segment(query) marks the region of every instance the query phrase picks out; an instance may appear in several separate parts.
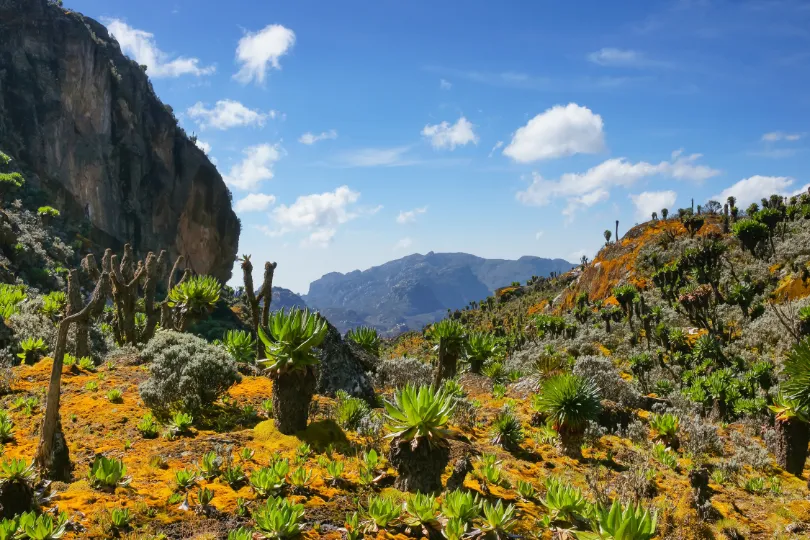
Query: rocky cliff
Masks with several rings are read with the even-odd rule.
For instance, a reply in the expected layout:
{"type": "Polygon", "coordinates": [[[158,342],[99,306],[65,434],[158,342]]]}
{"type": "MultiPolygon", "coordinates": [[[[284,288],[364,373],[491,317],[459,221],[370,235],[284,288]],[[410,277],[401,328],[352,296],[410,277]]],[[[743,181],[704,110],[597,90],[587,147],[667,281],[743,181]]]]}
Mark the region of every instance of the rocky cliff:
{"type": "Polygon", "coordinates": [[[142,67],[122,54],[119,46],[103,25],[78,13],[67,11],[44,0],[0,0],[0,147],[25,169],[27,180],[50,195],[53,204],[71,219],[89,219],[93,238],[100,245],[115,247],[130,241],[139,253],[167,248],[172,255],[185,255],[192,270],[228,280],[236,253],[240,224],[231,207],[230,195],[218,171],[178,125],[170,107],[159,101],[142,67]]]}

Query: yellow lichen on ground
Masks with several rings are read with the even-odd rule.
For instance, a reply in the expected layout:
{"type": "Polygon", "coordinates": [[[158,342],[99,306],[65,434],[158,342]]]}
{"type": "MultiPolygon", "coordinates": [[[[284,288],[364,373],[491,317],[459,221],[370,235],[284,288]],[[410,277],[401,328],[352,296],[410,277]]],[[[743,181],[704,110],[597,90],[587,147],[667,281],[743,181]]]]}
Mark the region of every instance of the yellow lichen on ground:
{"type": "Polygon", "coordinates": [[[792,301],[804,298],[810,295],[810,280],[805,280],[800,277],[802,276],[790,275],[782,279],[773,294],[773,297],[780,302],[792,301]]]}

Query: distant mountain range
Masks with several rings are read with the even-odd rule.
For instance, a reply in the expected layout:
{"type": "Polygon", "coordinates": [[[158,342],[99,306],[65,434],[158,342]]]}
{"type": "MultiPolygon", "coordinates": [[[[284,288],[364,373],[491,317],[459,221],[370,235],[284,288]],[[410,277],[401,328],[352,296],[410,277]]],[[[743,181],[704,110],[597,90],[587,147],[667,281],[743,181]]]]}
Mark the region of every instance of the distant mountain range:
{"type": "Polygon", "coordinates": [[[364,325],[373,327],[385,335],[394,335],[410,330],[416,330],[445,316],[448,309],[459,309],[474,301],[479,301],[494,293],[495,289],[517,281],[524,282],[533,276],[547,276],[552,272],[565,272],[576,266],[564,260],[526,256],[516,260],[488,259],[462,253],[438,253],[430,252],[425,255],[415,254],[362,271],[355,271],[344,274],[332,272],[311,283],[308,295],[301,297],[285,289],[274,288],[274,307],[287,307],[304,304],[319,311],[342,332],[355,327],[364,325]]]}

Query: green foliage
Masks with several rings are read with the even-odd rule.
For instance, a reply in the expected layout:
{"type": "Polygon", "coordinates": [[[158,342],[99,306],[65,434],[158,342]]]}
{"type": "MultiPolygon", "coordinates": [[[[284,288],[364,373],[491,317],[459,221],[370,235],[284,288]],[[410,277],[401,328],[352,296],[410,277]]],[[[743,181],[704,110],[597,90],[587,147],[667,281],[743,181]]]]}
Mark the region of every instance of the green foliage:
{"type": "Polygon", "coordinates": [[[13,458],[9,460],[4,459],[0,464],[0,484],[13,483],[28,482],[33,479],[35,471],[35,466],[34,462],[28,464],[24,459],[18,458],[13,458]]]}
{"type": "Polygon", "coordinates": [[[233,488],[235,488],[245,482],[246,476],[241,465],[230,464],[222,469],[222,478],[227,484],[233,488]]]}
{"type": "Polygon", "coordinates": [[[239,527],[239,528],[229,531],[228,535],[227,540],[253,540],[254,536],[253,531],[247,528],[243,527],[239,527]]]}
{"type": "Polygon", "coordinates": [[[342,428],[350,430],[356,430],[361,421],[369,414],[370,410],[368,404],[362,399],[351,396],[346,392],[339,389],[336,393],[335,409],[334,410],[335,420],[342,428]]]}
{"type": "Polygon", "coordinates": [[[127,486],[130,480],[125,478],[126,468],[122,461],[114,458],[109,458],[102,456],[97,456],[91,466],[88,476],[88,480],[91,486],[98,488],[113,488],[117,486],[127,486]]]}
{"type": "Polygon", "coordinates": [[[21,188],[25,184],[25,180],[21,174],[17,172],[6,173],[4,172],[0,172],[0,193],[12,191],[21,188]]]}
{"type": "Polygon", "coordinates": [[[444,339],[446,353],[458,359],[464,351],[467,337],[467,330],[460,322],[454,319],[444,319],[432,325],[427,334],[428,338],[438,346],[440,339],[444,339]]]}
{"type": "Polygon", "coordinates": [[[677,416],[670,413],[665,413],[661,414],[653,414],[650,418],[650,426],[655,433],[656,437],[663,441],[665,445],[670,445],[676,440],[680,424],[680,420],[677,416]]]}
{"type": "Polygon", "coordinates": [[[546,481],[546,497],[541,499],[541,503],[547,508],[551,521],[563,521],[570,523],[581,519],[581,517],[587,514],[589,508],[589,504],[582,494],[581,490],[561,481],[554,477],[548,477],[546,481]]]}
{"type": "Polygon", "coordinates": [[[220,297],[221,291],[221,286],[218,280],[210,276],[193,276],[177,285],[168,293],[168,306],[179,311],[182,317],[200,318],[206,315],[214,308],[220,297]]]}
{"type": "Polygon", "coordinates": [[[786,398],[796,401],[798,405],[804,409],[810,408],[810,336],[801,342],[795,345],[788,355],[788,359],[783,366],[783,372],[786,378],[782,385],[782,390],[786,398]]]}
{"type": "Polygon", "coordinates": [[[413,527],[420,526],[431,527],[438,522],[439,510],[439,504],[436,498],[428,494],[415,493],[409,496],[406,500],[404,506],[406,516],[404,521],[408,525],[413,527]]]}
{"type": "Polygon", "coordinates": [[[540,396],[533,401],[538,410],[546,414],[557,430],[576,431],[584,430],[587,422],[596,418],[601,409],[599,391],[592,381],[572,374],[561,374],[548,379],[543,385],[540,392],[540,396]]]}
{"type": "Polygon", "coordinates": [[[614,501],[610,508],[597,507],[594,512],[594,529],[599,538],[614,540],[649,540],[655,536],[657,521],[657,514],[634,504],[623,506],[618,501],[614,501]]]}
{"type": "Polygon", "coordinates": [[[340,481],[345,467],[345,462],[336,460],[332,460],[328,462],[326,467],[327,475],[328,475],[327,479],[334,484],[340,481]]]}
{"type": "Polygon", "coordinates": [[[453,491],[446,493],[441,505],[441,514],[450,519],[456,519],[466,524],[471,522],[479,515],[481,507],[481,503],[477,494],[471,491],[457,489],[453,491]]]}
{"type": "Polygon", "coordinates": [[[128,528],[131,521],[131,514],[128,508],[116,508],[111,511],[111,519],[113,527],[118,530],[122,530],[128,528]]]}
{"type": "Polygon", "coordinates": [[[761,477],[753,477],[748,479],[744,482],[743,489],[748,492],[755,494],[759,494],[763,493],[766,489],[765,479],[761,477]]]}
{"type": "Polygon", "coordinates": [[[744,219],[738,221],[732,225],[732,233],[740,241],[744,248],[754,253],[759,245],[768,238],[769,232],[768,227],[764,224],[758,221],[751,219],[744,219]]]}
{"type": "Polygon", "coordinates": [[[675,470],[678,466],[678,459],[676,453],[662,443],[655,443],[652,448],[652,453],[654,458],[663,465],[670,469],[675,470]]]}
{"type": "Polygon", "coordinates": [[[455,406],[455,400],[443,389],[435,390],[429,386],[422,386],[418,388],[410,384],[396,391],[393,402],[386,401],[384,405],[386,410],[386,418],[392,432],[390,436],[405,441],[410,441],[422,438],[426,439],[430,444],[441,445],[445,444],[447,439],[458,439],[460,434],[445,428],[451,417],[455,406]]]}
{"type": "Polygon", "coordinates": [[[143,437],[147,439],[152,439],[157,437],[159,427],[152,413],[147,412],[139,422],[136,427],[143,437]]]}
{"type": "Polygon", "coordinates": [[[483,367],[489,360],[499,356],[501,349],[500,345],[494,335],[483,332],[471,332],[466,342],[465,353],[465,358],[472,372],[479,373],[483,367]]]}
{"type": "Polygon", "coordinates": [[[281,539],[296,537],[300,531],[300,523],[304,513],[304,505],[291,503],[287,499],[280,497],[269,497],[264,505],[253,511],[253,518],[256,523],[256,528],[267,538],[281,539]]]}
{"type": "Polygon", "coordinates": [[[175,471],[175,485],[178,490],[183,491],[188,491],[197,481],[197,476],[195,471],[188,469],[183,469],[175,471]]]}
{"type": "Polygon", "coordinates": [[[268,332],[259,327],[259,336],[264,344],[268,358],[258,362],[275,373],[280,373],[306,369],[317,364],[320,358],[312,349],[320,346],[326,336],[328,329],[327,323],[316,313],[292,307],[289,311],[279,310],[270,317],[268,332]]]}
{"type": "Polygon", "coordinates": [[[507,405],[497,413],[491,427],[492,442],[505,448],[510,449],[516,449],[523,441],[525,437],[521,422],[517,417],[512,407],[507,405]]]}
{"type": "Polygon", "coordinates": [[[461,520],[454,518],[447,519],[447,521],[442,532],[443,537],[447,540],[461,540],[467,532],[467,525],[461,520]]]}
{"type": "Polygon", "coordinates": [[[346,335],[346,339],[350,340],[356,343],[373,356],[379,356],[379,350],[381,341],[376,329],[369,327],[361,327],[349,330],[346,335]]]}
{"type": "Polygon", "coordinates": [[[311,480],[312,476],[312,472],[310,469],[303,467],[299,467],[294,469],[290,475],[290,484],[295,487],[301,489],[306,488],[309,484],[311,480]]]}
{"type": "Polygon", "coordinates": [[[207,451],[202,457],[199,467],[202,476],[207,480],[212,480],[218,477],[221,472],[221,458],[213,451],[207,451]]]}
{"type": "Polygon", "coordinates": [[[517,484],[517,489],[518,493],[522,499],[527,500],[533,499],[536,495],[536,491],[533,484],[527,481],[519,480],[517,484]]]}
{"type": "Polygon", "coordinates": [[[123,403],[123,392],[119,389],[111,389],[106,396],[108,400],[112,403],[123,403]]]}
{"type": "Polygon", "coordinates": [[[5,410],[0,410],[0,444],[3,444],[11,440],[13,440],[14,436],[13,422],[5,410]]]}
{"type": "Polygon", "coordinates": [[[55,540],[61,538],[66,531],[66,525],[68,517],[66,513],[62,512],[55,521],[52,515],[47,513],[38,516],[32,512],[28,512],[23,514],[19,517],[18,526],[20,533],[16,538],[25,538],[31,540],[55,540]]]}
{"type": "Polygon", "coordinates": [[[367,512],[369,517],[377,528],[386,528],[398,519],[401,513],[401,507],[395,500],[387,496],[370,495],[368,499],[368,508],[367,512]]]}
{"type": "Polygon", "coordinates": [[[227,331],[221,344],[236,362],[241,363],[253,363],[255,359],[256,349],[256,341],[249,332],[241,330],[231,330],[227,331]]]}
{"type": "Polygon", "coordinates": [[[16,355],[22,360],[23,363],[33,363],[42,355],[48,352],[47,346],[42,338],[29,337],[29,338],[22,340],[19,345],[22,351],[16,355]]]}
{"type": "Polygon", "coordinates": [[[4,284],[0,284],[0,317],[3,319],[7,319],[13,315],[19,313],[19,304],[26,300],[25,286],[21,285],[13,285],[2,283],[4,284]]]}
{"type": "Polygon", "coordinates": [[[498,499],[494,506],[485,500],[482,509],[484,520],[482,530],[489,531],[499,534],[505,534],[510,532],[517,523],[516,512],[515,506],[511,504],[504,505],[502,500],[498,499]]]}
{"type": "Polygon", "coordinates": [[[564,318],[560,316],[556,316],[545,314],[539,314],[534,317],[534,324],[541,336],[550,335],[554,337],[558,337],[562,335],[566,328],[566,322],[564,318]]]}
{"type": "Polygon", "coordinates": [[[171,418],[169,425],[169,430],[175,435],[188,434],[193,424],[193,416],[187,413],[178,410],[171,418]]]}
{"type": "Polygon", "coordinates": [[[55,218],[60,216],[60,211],[50,206],[42,206],[38,208],[37,213],[40,217],[46,217],[55,218]]]}
{"type": "Polygon", "coordinates": [[[285,484],[286,476],[289,471],[289,462],[286,460],[278,460],[266,467],[259,468],[252,473],[250,477],[250,485],[260,498],[267,497],[280,491],[285,484]]]}

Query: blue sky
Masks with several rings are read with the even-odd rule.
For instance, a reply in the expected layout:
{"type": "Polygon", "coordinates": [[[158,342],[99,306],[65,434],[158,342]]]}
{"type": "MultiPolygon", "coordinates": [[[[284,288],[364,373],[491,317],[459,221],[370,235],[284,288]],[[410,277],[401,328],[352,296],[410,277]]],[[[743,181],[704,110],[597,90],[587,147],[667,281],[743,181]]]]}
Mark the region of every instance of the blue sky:
{"type": "Polygon", "coordinates": [[[415,252],[461,251],[487,257],[512,258],[530,254],[578,261],[582,253],[592,257],[602,242],[602,231],[619,219],[621,230],[647,218],[652,209],[675,208],[734,193],[743,203],[777,191],[788,194],[803,189],[810,180],[807,153],[810,136],[810,3],[797,0],[562,2],[297,1],[65,0],[65,5],[106,23],[128,55],[147,65],[158,95],[171,105],[188,133],[196,133],[232,190],[243,227],[239,252],[279,262],[276,283],[305,294],[309,282],[328,272],[362,269],[415,252]]]}

